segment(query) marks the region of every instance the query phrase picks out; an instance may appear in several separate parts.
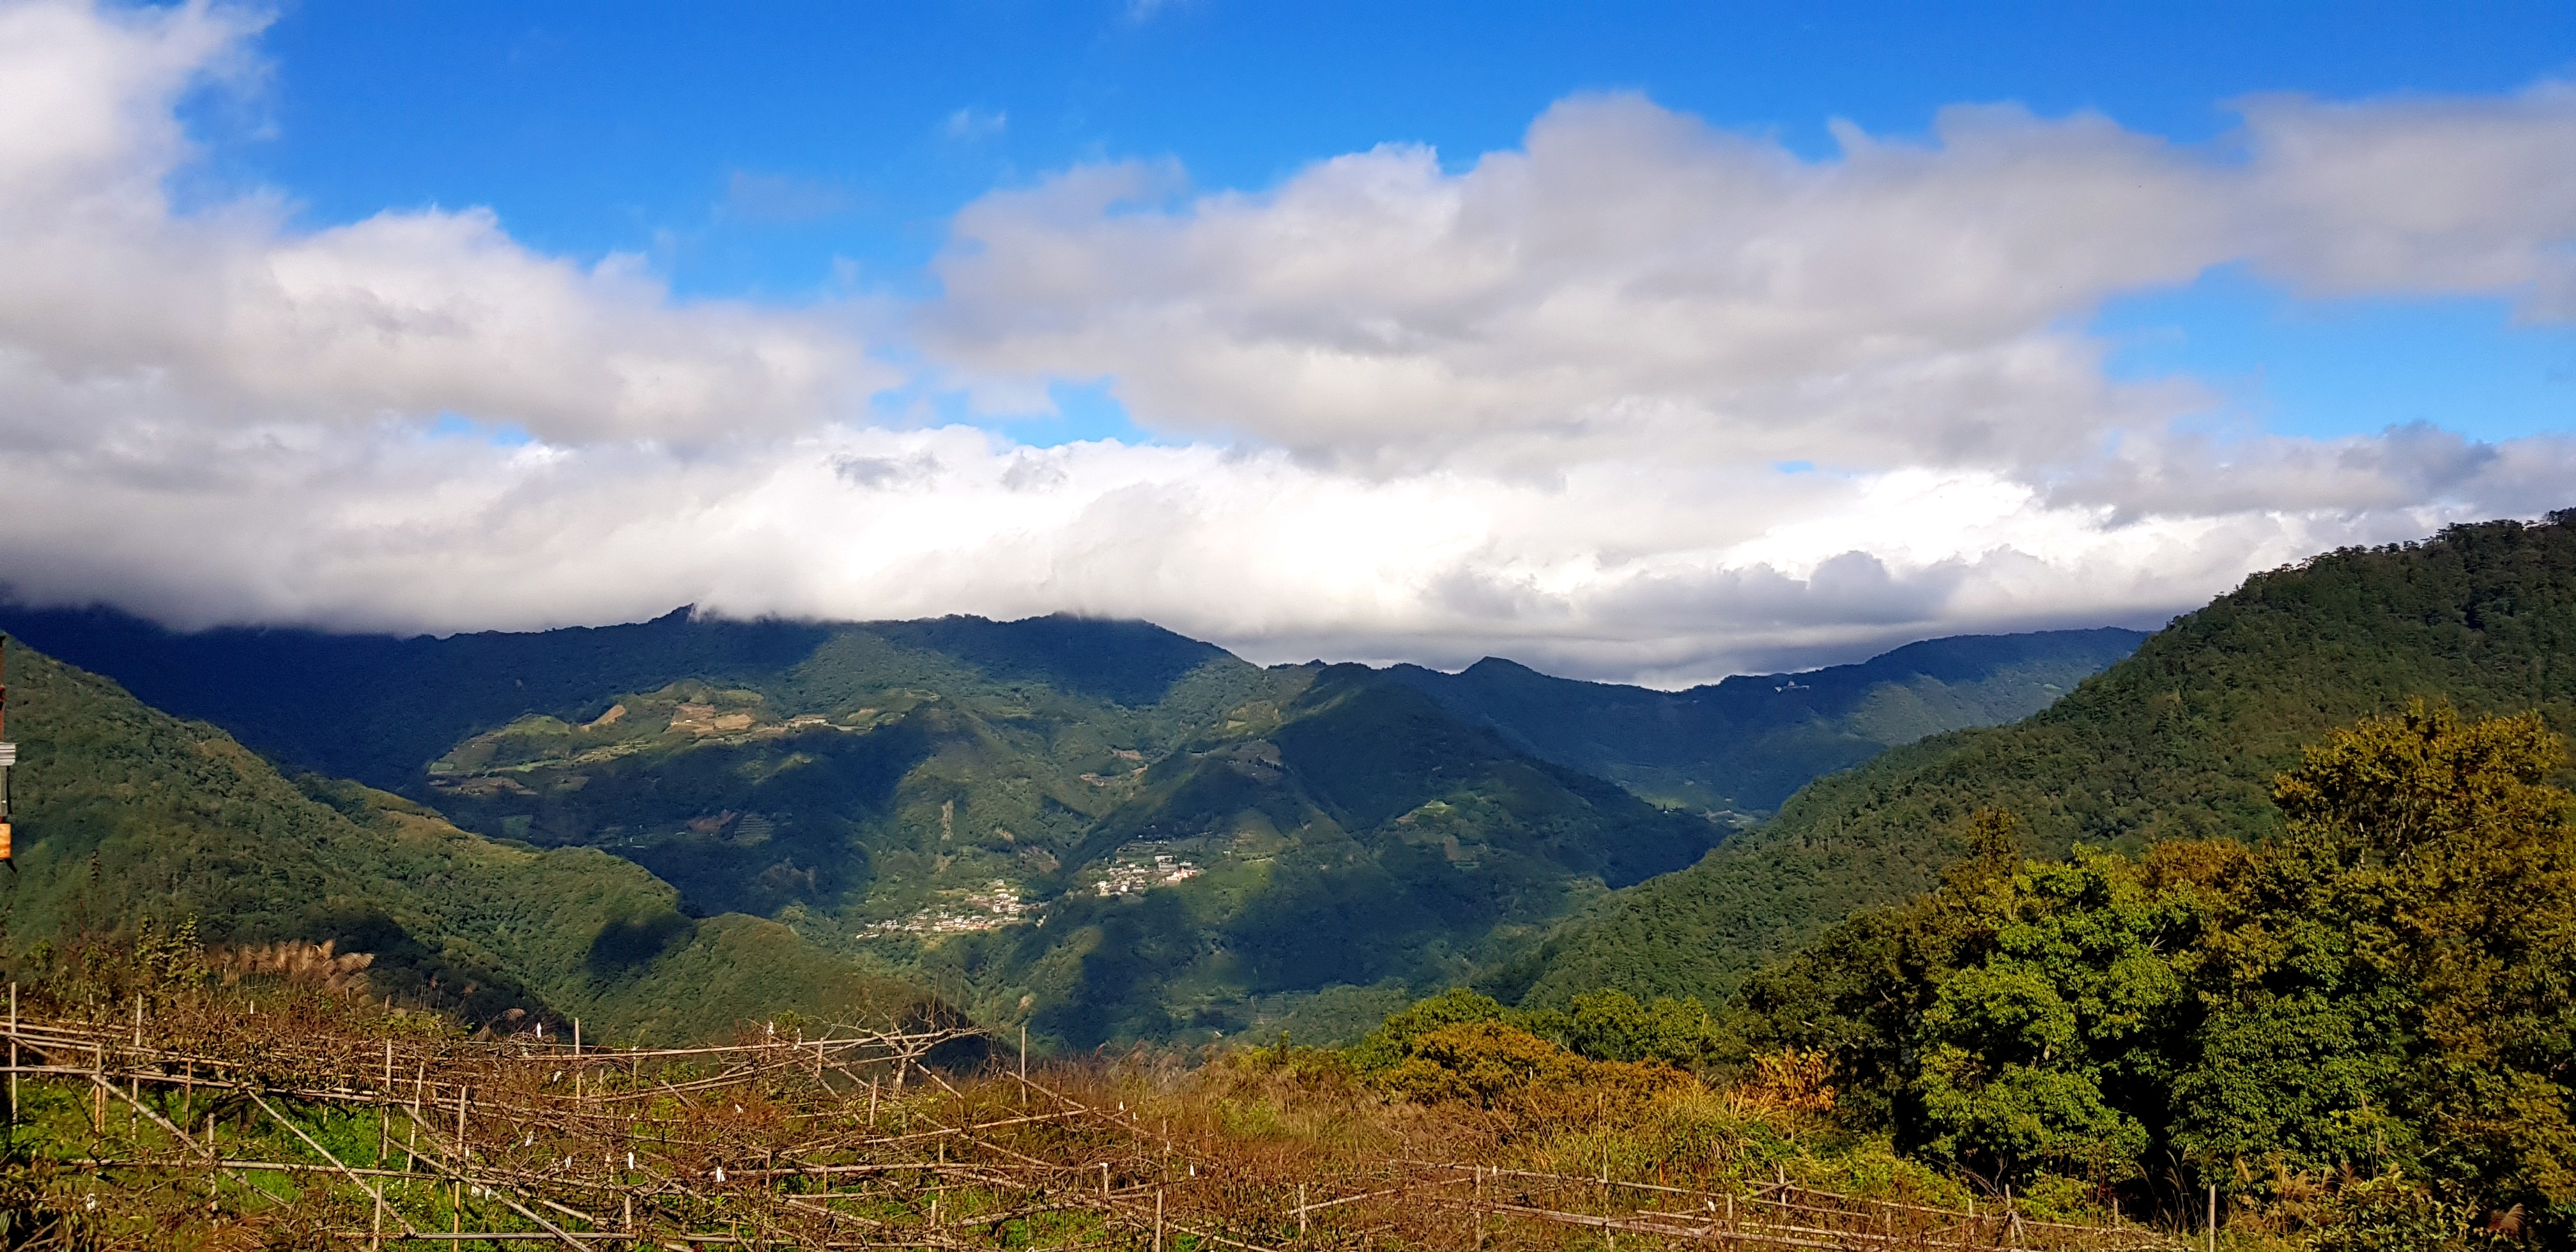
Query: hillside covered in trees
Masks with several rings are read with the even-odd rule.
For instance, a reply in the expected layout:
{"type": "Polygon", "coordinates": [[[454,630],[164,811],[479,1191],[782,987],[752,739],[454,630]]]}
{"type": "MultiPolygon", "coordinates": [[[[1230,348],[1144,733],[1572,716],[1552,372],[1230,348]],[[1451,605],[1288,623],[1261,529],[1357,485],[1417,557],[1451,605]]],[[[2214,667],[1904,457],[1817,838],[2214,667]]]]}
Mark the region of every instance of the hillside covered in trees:
{"type": "Polygon", "coordinates": [[[2281,828],[2269,795],[2273,775],[2297,763],[2301,746],[2359,717],[2401,710],[2415,698],[2446,701],[2471,714],[2537,713],[2555,731],[2576,726],[2576,512],[2559,512],[2538,524],[2504,521],[2453,527],[2422,543],[2339,551],[2260,576],[2175,623],[2044,711],[2011,725],[1938,734],[1807,786],[1772,819],[1688,870],[1615,894],[1550,938],[1534,956],[1482,983],[1505,998],[1552,1005],[1598,987],[1722,1002],[1746,977],[1859,910],[1892,903],[1937,886],[1942,868],[1965,855],[1968,817],[1986,807],[2019,813],[2030,852],[2058,856],[2076,842],[2133,852],[2172,838],[2265,839],[2281,828]]]}
{"type": "Polygon", "coordinates": [[[1199,1040],[1286,1025],[1306,1034],[1358,1032],[1396,1003],[1506,963],[1588,899],[1691,864],[1749,819],[1729,808],[1928,731],[2026,712],[2129,648],[2118,631],[1938,640],[1860,665],[1672,693],[1553,679],[1490,660],[1463,675],[1316,664],[1261,667],[1151,625],[1066,618],[821,624],[668,618],[629,626],[417,640],[242,629],[180,636],[114,613],[7,611],[0,619],[35,644],[125,681],[155,703],[214,722],[291,769],[348,778],[501,843],[551,854],[589,848],[640,868],[675,893],[667,912],[633,920],[622,943],[646,948],[724,914],[766,919],[837,962],[911,980],[995,1023],[1026,1024],[1050,1047],[1140,1039],[1199,1040]]]}
{"type": "Polygon", "coordinates": [[[2576,1231],[2576,798],[2550,781],[2567,769],[2565,742],[2536,711],[2475,720],[2420,702],[2328,731],[2267,789],[2274,818],[2263,841],[2171,837],[2130,854],[2078,844],[2065,856],[2024,857],[2022,822],[2005,809],[1982,809],[1966,825],[1969,856],[1948,866],[1937,889],[1848,920],[1749,980],[1713,1013],[1697,1001],[1588,990],[1558,1008],[1514,1008],[1461,989],[1395,1014],[1345,1058],[1382,1088],[1414,1100],[1505,1100],[1534,1082],[1634,1087],[1657,1066],[1796,1092],[1831,1124],[1841,1153],[1882,1144],[1912,1166],[1997,1196],[2046,1197],[2054,1207],[2154,1216],[2187,1230],[2204,1220],[2203,1195],[2224,1205],[2230,1247],[2368,1249],[2563,1246],[2576,1231]]]}
{"type": "Polygon", "coordinates": [[[417,804],[358,785],[306,776],[299,786],[215,727],[179,720],[142,705],[113,684],[15,643],[8,648],[9,728],[21,751],[13,786],[17,837],[11,871],[0,875],[0,960],[31,981],[88,945],[129,942],[152,927],[166,938],[182,927],[248,963],[337,963],[376,995],[455,1014],[470,1023],[587,1018],[593,1031],[679,1042],[730,1029],[737,1020],[792,1011],[880,1016],[922,1011],[920,993],[814,950],[777,923],[744,915],[681,916],[673,889],[630,863],[595,851],[497,842],[458,829],[417,804]]]}

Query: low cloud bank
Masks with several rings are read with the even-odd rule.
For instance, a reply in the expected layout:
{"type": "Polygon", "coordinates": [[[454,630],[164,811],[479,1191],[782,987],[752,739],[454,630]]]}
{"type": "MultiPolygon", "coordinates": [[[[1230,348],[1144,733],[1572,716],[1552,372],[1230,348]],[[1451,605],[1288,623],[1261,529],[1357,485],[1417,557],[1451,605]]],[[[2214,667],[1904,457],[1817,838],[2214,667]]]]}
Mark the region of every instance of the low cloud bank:
{"type": "Polygon", "coordinates": [[[307,231],[270,195],[180,210],[164,188],[194,160],[174,102],[208,81],[256,82],[258,17],[216,5],[133,11],[39,2],[0,6],[0,382],[0,583],[36,602],[107,600],[183,625],[257,621],[437,632],[635,619],[689,601],[725,613],[852,617],[1079,612],[1148,618],[1270,661],[1318,655],[1458,664],[1496,652],[1563,673],[1675,683],[1851,656],[1928,634],[2108,622],[2150,625],[2259,570],[2324,548],[2576,504],[2576,438],[2475,442],[2428,425],[2325,440],[2198,434],[2183,421],[2212,402],[2190,381],[2113,382],[2082,322],[2106,300],[2241,262],[2303,296],[2500,296],[2533,323],[2576,317],[2576,91],[2554,83],[2491,99],[2246,100],[2236,134],[2187,148],[2092,117],[1956,108],[1920,143],[1842,132],[1842,152],[1816,161],[1624,95],[1562,101],[1515,148],[1451,174],[1426,149],[1392,146],[1324,161],[1263,192],[1193,192],[1171,166],[1107,163],[987,196],[958,213],[938,297],[908,308],[677,301],[632,257],[581,265],[523,247],[485,210],[403,212],[307,231]],[[1160,442],[1027,447],[975,427],[891,424],[870,402],[893,387],[961,390],[988,413],[1027,412],[1056,384],[1102,382],[1160,442]]]}

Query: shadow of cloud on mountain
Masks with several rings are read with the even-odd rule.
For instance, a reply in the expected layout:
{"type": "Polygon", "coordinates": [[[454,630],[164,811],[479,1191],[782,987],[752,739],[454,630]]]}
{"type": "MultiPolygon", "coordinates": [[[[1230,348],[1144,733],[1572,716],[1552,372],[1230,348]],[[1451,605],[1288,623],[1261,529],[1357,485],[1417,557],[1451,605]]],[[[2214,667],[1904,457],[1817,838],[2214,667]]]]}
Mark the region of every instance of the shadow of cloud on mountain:
{"type": "Polygon", "coordinates": [[[585,963],[590,972],[605,977],[618,976],[647,965],[672,950],[688,943],[695,933],[697,922],[675,911],[638,918],[617,918],[603,926],[589,947],[585,963]]]}
{"type": "Polygon", "coordinates": [[[1005,623],[968,615],[876,625],[873,629],[889,641],[949,655],[1002,680],[1032,680],[1133,708],[1159,703],[1182,678],[1206,663],[1232,656],[1222,649],[1142,621],[1101,619],[1060,614],[1005,623]]]}

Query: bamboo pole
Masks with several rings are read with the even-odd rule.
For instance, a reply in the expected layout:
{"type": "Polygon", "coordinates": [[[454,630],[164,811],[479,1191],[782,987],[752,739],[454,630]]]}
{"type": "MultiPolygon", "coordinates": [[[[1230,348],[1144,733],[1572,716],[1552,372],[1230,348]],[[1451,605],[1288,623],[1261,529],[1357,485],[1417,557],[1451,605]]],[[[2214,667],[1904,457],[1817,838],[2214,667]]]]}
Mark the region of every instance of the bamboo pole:
{"type": "MultiPolygon", "coordinates": [[[[375,1201],[380,1223],[384,1207],[381,1187],[368,1184],[326,1148],[300,1127],[275,1109],[257,1091],[245,1089],[245,1094],[275,1121],[284,1127],[375,1201]]],[[[409,1223],[404,1222],[406,1231],[410,1230],[409,1223]]]]}

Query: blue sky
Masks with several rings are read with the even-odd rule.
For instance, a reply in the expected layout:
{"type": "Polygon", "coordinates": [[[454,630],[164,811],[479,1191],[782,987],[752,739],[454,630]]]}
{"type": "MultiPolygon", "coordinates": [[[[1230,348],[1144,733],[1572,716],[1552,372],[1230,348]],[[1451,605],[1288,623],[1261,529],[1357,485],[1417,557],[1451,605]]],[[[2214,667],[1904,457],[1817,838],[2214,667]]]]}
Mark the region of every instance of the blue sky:
{"type": "MultiPolygon", "coordinates": [[[[1844,117],[1876,135],[1920,136],[1943,106],[2016,101],[2046,116],[2088,109],[2176,142],[2205,141],[2234,125],[2229,102],[2255,92],[2335,97],[2508,91],[2576,67],[2576,6],[2537,3],[1996,5],[1832,4],[1246,4],[1215,0],[1054,4],[501,4],[287,4],[262,43],[272,81],[248,103],[229,95],[193,111],[223,181],[285,189],[313,225],[356,221],[389,207],[490,205],[522,242],[578,257],[642,252],[682,295],[794,299],[858,289],[919,294],[952,212],[985,192],[1103,157],[1175,157],[1199,187],[1261,190],[1314,161],[1386,142],[1429,143],[1452,168],[1517,144],[1532,117],[1573,92],[1632,89],[1719,126],[1766,134],[1811,157],[1832,153],[1827,120],[1844,117]]],[[[2100,316],[2122,378],[2184,373],[2227,393],[2219,421],[2316,436],[2423,420],[2488,439],[2576,425],[2576,353],[2564,328],[2516,328],[2505,300],[2298,302],[2242,271],[2117,302],[2100,316]]],[[[1037,441],[1133,430],[1092,403],[1066,424],[1012,426],[1037,441]]]]}
{"type": "Polygon", "coordinates": [[[0,406],[0,496],[37,524],[0,529],[0,596],[122,606],[183,626],[249,621],[433,632],[638,620],[690,602],[714,612],[850,618],[1072,612],[1150,619],[1260,659],[1519,660],[1557,673],[1673,684],[1843,660],[1936,634],[2163,621],[2258,571],[2325,549],[2576,505],[2576,12],[2559,5],[1250,4],[1235,0],[921,6],[0,0],[0,406]]]}

